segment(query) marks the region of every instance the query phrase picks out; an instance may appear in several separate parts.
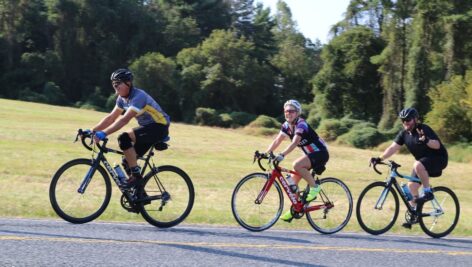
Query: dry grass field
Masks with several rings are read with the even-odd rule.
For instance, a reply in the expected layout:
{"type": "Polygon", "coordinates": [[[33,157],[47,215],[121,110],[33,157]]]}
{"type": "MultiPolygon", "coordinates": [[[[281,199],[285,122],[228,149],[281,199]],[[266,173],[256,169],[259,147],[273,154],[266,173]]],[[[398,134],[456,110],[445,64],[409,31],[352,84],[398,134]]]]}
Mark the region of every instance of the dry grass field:
{"type": "MultiPolygon", "coordinates": [[[[48,192],[51,177],[60,166],[71,159],[91,157],[91,153],[83,148],[80,143],[73,143],[78,128],[89,129],[106,114],[100,112],[32,103],[0,99],[0,194],[4,203],[0,208],[1,217],[58,218],[50,206],[48,192]]],[[[259,171],[257,165],[252,165],[252,156],[255,150],[265,150],[272,137],[250,136],[242,130],[236,130],[196,126],[174,123],[170,130],[170,149],[156,155],[159,165],[172,164],[184,169],[192,178],[196,192],[195,205],[185,224],[195,224],[238,225],[232,217],[230,202],[232,191],[237,182],[248,173],[259,171]]],[[[350,187],[355,203],[361,190],[371,182],[385,179],[368,167],[369,157],[379,155],[378,151],[363,150],[346,147],[331,145],[330,150],[331,157],[323,176],[332,176],[340,178],[350,187]]],[[[472,216],[472,193],[471,164],[450,162],[442,177],[432,180],[433,185],[445,185],[454,190],[460,199],[461,209],[461,217],[453,236],[472,236],[471,220],[472,216]]],[[[139,215],[126,212],[119,204],[119,192],[115,186],[110,206],[98,220],[127,221],[144,222],[139,215]]],[[[311,229],[306,220],[302,218],[291,223],[278,222],[275,227],[282,228],[311,229]]],[[[405,209],[402,207],[397,223],[391,232],[400,233],[423,234],[418,226],[410,231],[403,230],[401,226],[405,209]]],[[[409,174],[413,158],[408,155],[395,155],[393,159],[404,166],[399,170],[409,174]]],[[[354,214],[344,231],[361,231],[354,214]]],[[[291,161],[301,152],[296,151],[292,153],[284,163],[289,166],[291,161]]],[[[119,157],[109,155],[110,163],[121,161],[119,157]]],[[[116,134],[110,137],[112,146],[116,146],[116,134]]]]}

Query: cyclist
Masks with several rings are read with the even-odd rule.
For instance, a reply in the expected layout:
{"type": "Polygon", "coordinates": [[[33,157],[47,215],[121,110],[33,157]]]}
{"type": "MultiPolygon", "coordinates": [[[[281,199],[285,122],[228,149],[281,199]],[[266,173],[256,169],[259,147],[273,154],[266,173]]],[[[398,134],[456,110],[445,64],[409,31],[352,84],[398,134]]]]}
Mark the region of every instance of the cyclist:
{"type": "Polygon", "coordinates": [[[95,133],[93,141],[97,142],[127,125],[132,118],[136,118],[138,122],[139,126],[124,132],[118,136],[119,147],[124,153],[123,165],[129,176],[128,182],[122,186],[126,187],[134,187],[141,178],[141,170],[137,163],[137,156],[143,156],[150,149],[152,145],[168,136],[168,131],[170,123],[170,117],[165,113],[157,102],[143,90],[133,86],[133,74],[129,69],[121,68],[111,74],[111,80],[112,86],[118,95],[114,109],[106,116],[92,129],[95,133]]]}
{"type": "MultiPolygon", "coordinates": [[[[403,128],[398,134],[391,145],[386,149],[380,157],[372,158],[370,163],[377,163],[389,157],[395,153],[405,144],[409,151],[414,156],[416,161],[413,165],[412,176],[417,177],[422,181],[424,195],[418,198],[418,190],[421,184],[409,181],[408,186],[414,198],[410,203],[414,208],[418,202],[424,202],[432,200],[434,196],[429,183],[429,177],[437,177],[441,175],[443,169],[445,169],[448,163],[448,155],[444,146],[437,135],[428,125],[424,124],[419,121],[419,114],[415,108],[405,108],[398,114],[402,122],[403,128]]],[[[411,223],[406,222],[402,225],[407,228],[411,228],[411,223]]]]}
{"type": "MultiPolygon", "coordinates": [[[[284,114],[286,121],[282,124],[280,132],[275,138],[267,149],[266,153],[272,152],[279,147],[282,141],[288,137],[291,139],[291,143],[280,153],[276,156],[275,160],[280,162],[292,151],[298,146],[305,154],[297,159],[293,162],[293,169],[302,176],[293,175],[293,180],[297,185],[301,178],[305,179],[310,186],[310,190],[306,197],[307,202],[314,200],[321,189],[319,185],[317,185],[309,170],[312,169],[318,169],[324,167],[329,158],[327,146],[323,140],[318,135],[308,124],[304,119],[300,117],[302,112],[302,108],[299,102],[295,100],[288,100],[284,105],[284,114]]],[[[293,218],[290,210],[279,218],[290,223],[293,218]]]]}

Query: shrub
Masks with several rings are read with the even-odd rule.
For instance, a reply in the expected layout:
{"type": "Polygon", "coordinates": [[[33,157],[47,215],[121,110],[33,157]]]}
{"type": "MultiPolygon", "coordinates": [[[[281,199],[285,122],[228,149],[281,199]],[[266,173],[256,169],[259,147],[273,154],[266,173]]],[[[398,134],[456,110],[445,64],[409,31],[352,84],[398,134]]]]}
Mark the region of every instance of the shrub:
{"type": "Polygon", "coordinates": [[[281,125],[281,123],[274,118],[264,115],[260,115],[253,121],[248,125],[248,127],[255,128],[270,128],[279,129],[281,125]]]}
{"type": "Polygon", "coordinates": [[[255,118],[256,120],[256,115],[244,112],[233,112],[229,114],[231,116],[232,120],[233,127],[245,126],[246,125],[253,121],[255,118]]]}
{"type": "Polygon", "coordinates": [[[372,147],[376,146],[384,140],[384,138],[380,132],[374,127],[368,123],[361,123],[354,126],[348,133],[344,134],[338,138],[339,143],[351,145],[357,148],[365,148],[372,147]]]}
{"type": "Polygon", "coordinates": [[[200,107],[196,109],[195,122],[200,125],[215,126],[219,125],[221,123],[221,119],[219,115],[216,110],[209,108],[200,107]]]}
{"type": "Polygon", "coordinates": [[[332,119],[326,119],[321,121],[320,125],[316,130],[319,135],[324,139],[327,141],[331,141],[336,140],[337,137],[345,133],[349,130],[346,126],[342,124],[340,120],[332,119]]]}
{"type": "Polygon", "coordinates": [[[228,128],[232,126],[233,122],[233,120],[229,113],[223,113],[221,114],[219,114],[219,122],[217,126],[228,128]]]}

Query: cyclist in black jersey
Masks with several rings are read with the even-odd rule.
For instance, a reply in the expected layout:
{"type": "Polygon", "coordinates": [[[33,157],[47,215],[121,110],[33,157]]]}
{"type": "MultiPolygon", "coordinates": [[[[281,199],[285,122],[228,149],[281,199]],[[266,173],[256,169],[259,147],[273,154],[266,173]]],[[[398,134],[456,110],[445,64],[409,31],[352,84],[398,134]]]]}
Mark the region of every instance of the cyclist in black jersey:
{"type": "MultiPolygon", "coordinates": [[[[304,119],[300,117],[302,111],[300,103],[295,100],[288,100],[284,105],[284,113],[286,121],[283,124],[279,133],[267,149],[266,153],[272,152],[279,147],[282,141],[288,137],[292,142],[274,159],[281,162],[285,156],[295,149],[296,146],[300,147],[304,154],[295,160],[293,164],[294,170],[302,176],[293,175],[292,179],[297,185],[301,178],[305,179],[310,186],[310,190],[306,197],[306,201],[311,201],[315,199],[321,188],[317,185],[309,170],[324,167],[329,158],[327,146],[323,140],[318,135],[308,124],[304,119]]],[[[279,218],[290,223],[292,215],[289,210],[279,218]]]]}
{"type": "MultiPolygon", "coordinates": [[[[441,175],[443,169],[445,169],[448,163],[448,155],[444,146],[435,132],[426,124],[420,123],[419,119],[419,115],[416,109],[412,108],[405,108],[398,114],[402,122],[403,128],[398,134],[391,145],[386,149],[380,157],[370,159],[372,163],[376,163],[389,157],[395,153],[405,144],[416,160],[413,166],[412,176],[416,176],[420,179],[423,186],[424,195],[418,198],[418,190],[421,185],[414,182],[409,182],[408,186],[414,198],[410,203],[414,206],[419,202],[423,202],[433,200],[434,196],[429,183],[429,177],[437,177],[441,175]]],[[[403,227],[411,228],[411,224],[405,223],[403,227]]]]}
{"type": "Polygon", "coordinates": [[[112,85],[118,95],[114,109],[106,116],[92,129],[95,133],[93,141],[97,142],[103,139],[107,136],[119,130],[127,124],[133,118],[137,119],[139,126],[122,133],[118,138],[119,145],[124,153],[123,165],[129,177],[128,183],[122,186],[129,187],[133,187],[142,178],[140,174],[141,170],[137,163],[137,156],[142,156],[154,144],[168,136],[168,130],[170,122],[169,116],[165,113],[157,102],[143,90],[133,86],[133,75],[131,71],[127,69],[119,69],[112,73],[111,78],[112,85]]]}

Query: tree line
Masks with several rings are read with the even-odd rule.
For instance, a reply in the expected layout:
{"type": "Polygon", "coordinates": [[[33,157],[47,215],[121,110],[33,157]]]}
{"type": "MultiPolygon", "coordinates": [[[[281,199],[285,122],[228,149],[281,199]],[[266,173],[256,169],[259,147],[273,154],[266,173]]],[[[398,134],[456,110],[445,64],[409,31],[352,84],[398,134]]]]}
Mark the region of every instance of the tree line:
{"type": "Polygon", "coordinates": [[[104,1],[82,0],[0,0],[0,97],[107,110],[113,106],[115,97],[109,81],[109,74],[118,67],[128,67],[135,72],[135,85],[144,89],[154,96],[175,121],[193,122],[226,126],[247,124],[256,115],[280,116],[282,103],[291,97],[304,103],[305,117],[320,131],[351,144],[361,138],[368,140],[361,146],[378,144],[399,127],[396,115],[404,106],[416,106],[428,123],[441,128],[447,142],[472,141],[472,31],[472,2],[456,0],[352,0],[346,10],[344,19],[332,27],[330,42],[323,45],[317,40],[311,40],[300,33],[287,4],[279,0],[275,12],[253,0],[124,0],[104,1]]]}

